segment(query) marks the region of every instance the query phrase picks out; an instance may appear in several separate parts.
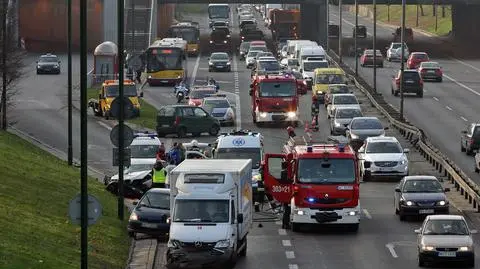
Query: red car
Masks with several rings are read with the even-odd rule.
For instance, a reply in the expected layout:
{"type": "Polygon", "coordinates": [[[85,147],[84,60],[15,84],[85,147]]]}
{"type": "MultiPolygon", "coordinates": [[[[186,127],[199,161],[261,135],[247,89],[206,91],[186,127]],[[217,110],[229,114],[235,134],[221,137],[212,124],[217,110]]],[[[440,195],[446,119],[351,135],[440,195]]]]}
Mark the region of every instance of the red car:
{"type": "Polygon", "coordinates": [[[414,52],[412,53],[411,53],[407,61],[407,65],[409,69],[417,69],[422,62],[426,62],[430,61],[428,54],[424,52],[414,52]]]}
{"type": "MultiPolygon", "coordinates": [[[[374,58],[373,49],[366,49],[362,55],[360,59],[360,64],[362,67],[369,66],[373,66],[374,64],[374,58]]],[[[383,68],[384,62],[383,56],[380,50],[376,50],[376,54],[375,65],[378,67],[383,68]]]]}
{"type": "Polygon", "coordinates": [[[217,93],[215,86],[204,86],[202,87],[194,87],[191,91],[188,97],[189,101],[188,104],[194,106],[199,106],[202,104],[203,98],[208,97],[217,93]]]}

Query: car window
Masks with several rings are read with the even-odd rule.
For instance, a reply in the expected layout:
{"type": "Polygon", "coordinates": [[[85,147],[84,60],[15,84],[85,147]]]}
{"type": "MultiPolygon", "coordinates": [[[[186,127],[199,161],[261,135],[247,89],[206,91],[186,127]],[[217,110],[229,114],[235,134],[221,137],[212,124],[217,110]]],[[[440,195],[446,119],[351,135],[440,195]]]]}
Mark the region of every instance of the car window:
{"type": "Polygon", "coordinates": [[[351,122],[351,129],[365,129],[363,130],[370,129],[383,129],[383,127],[380,121],[375,119],[356,119],[351,122]]]}
{"type": "Polygon", "coordinates": [[[334,104],[358,104],[358,102],[355,96],[349,95],[345,95],[341,96],[334,96],[333,103],[334,104]]]}
{"type": "Polygon", "coordinates": [[[183,108],[183,116],[187,116],[192,117],[195,115],[192,108],[186,107],[188,108],[183,108]]]}
{"type": "Polygon", "coordinates": [[[376,154],[381,153],[402,153],[402,149],[399,143],[393,142],[371,142],[367,144],[366,153],[372,153],[376,154]]]}
{"type": "Polygon", "coordinates": [[[429,220],[425,225],[423,233],[425,235],[469,235],[469,231],[467,226],[464,220],[454,219],[436,219],[432,220],[429,220]]]}
{"type": "Polygon", "coordinates": [[[203,117],[207,116],[207,113],[203,110],[199,108],[195,108],[194,111],[194,115],[197,117],[203,117]]]}
{"type": "Polygon", "coordinates": [[[168,193],[163,193],[147,192],[144,197],[143,197],[139,203],[139,206],[152,208],[165,209],[167,210],[170,209],[170,194],[168,193]]]}
{"type": "Polygon", "coordinates": [[[425,193],[423,192],[434,193],[442,192],[444,191],[442,185],[436,180],[429,180],[422,179],[418,180],[406,180],[406,181],[403,187],[403,192],[406,193],[425,193]]]}
{"type": "Polygon", "coordinates": [[[361,117],[363,116],[361,111],[357,109],[337,109],[336,112],[335,118],[342,119],[351,119],[357,117],[361,117]]]}
{"type": "Polygon", "coordinates": [[[45,57],[40,57],[39,62],[44,63],[56,63],[58,62],[58,58],[56,57],[47,57],[43,56],[45,57]]]}
{"type": "Polygon", "coordinates": [[[404,70],[404,74],[405,80],[419,80],[420,76],[419,76],[418,72],[405,72],[404,70]]]}
{"type": "Polygon", "coordinates": [[[212,54],[210,58],[213,60],[228,60],[229,58],[228,54],[224,53],[216,53],[212,54]]]}

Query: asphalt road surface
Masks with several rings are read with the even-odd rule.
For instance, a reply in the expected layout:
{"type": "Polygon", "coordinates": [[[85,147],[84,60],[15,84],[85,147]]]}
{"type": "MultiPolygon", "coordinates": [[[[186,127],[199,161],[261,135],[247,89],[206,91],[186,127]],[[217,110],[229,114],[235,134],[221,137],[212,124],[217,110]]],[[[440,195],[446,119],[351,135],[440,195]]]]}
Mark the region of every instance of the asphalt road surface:
{"type": "MultiPolygon", "coordinates": [[[[424,98],[405,95],[404,108],[405,117],[411,122],[423,130],[436,146],[457,164],[476,182],[480,184],[480,176],[474,172],[474,158],[460,151],[460,132],[466,129],[468,124],[478,121],[478,103],[480,99],[480,61],[471,60],[469,61],[446,57],[431,59],[440,63],[444,71],[444,79],[442,83],[432,82],[424,82],[424,98]]],[[[400,97],[394,97],[391,93],[391,85],[392,77],[400,68],[400,63],[389,62],[385,61],[384,68],[377,68],[377,91],[383,94],[386,101],[396,108],[400,108],[400,97]]],[[[373,86],[373,67],[359,67],[359,73],[369,84],[373,86]]],[[[344,31],[351,31],[351,24],[355,22],[353,15],[344,11],[344,31]]],[[[391,35],[391,29],[378,25],[377,30],[377,35],[391,35]]],[[[358,22],[367,26],[368,32],[372,33],[373,26],[370,20],[361,18],[358,22]]],[[[355,57],[344,57],[344,62],[355,69],[355,57]]],[[[426,40],[433,40],[433,37],[422,36],[416,32],[416,37],[426,40]]],[[[331,9],[331,16],[338,16],[338,10],[331,9]]]]}

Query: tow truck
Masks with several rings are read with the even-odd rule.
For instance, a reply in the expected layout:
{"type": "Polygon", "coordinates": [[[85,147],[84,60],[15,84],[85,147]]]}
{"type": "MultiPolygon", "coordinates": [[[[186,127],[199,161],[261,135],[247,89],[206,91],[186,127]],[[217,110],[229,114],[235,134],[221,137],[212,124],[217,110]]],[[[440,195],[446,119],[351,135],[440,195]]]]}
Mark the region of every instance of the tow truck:
{"type": "MultiPolygon", "coordinates": [[[[91,107],[93,111],[95,116],[103,117],[108,120],[112,116],[111,109],[112,102],[119,96],[119,80],[105,80],[102,84],[98,94],[98,98],[94,99],[90,99],[88,102],[88,107],[91,107]]],[[[135,83],[131,80],[124,80],[124,96],[128,98],[131,104],[126,104],[125,109],[132,109],[135,116],[140,116],[140,105],[139,98],[143,97],[143,91],[137,96],[137,89],[135,83]]]]}
{"type": "Polygon", "coordinates": [[[250,89],[249,94],[252,99],[252,114],[253,122],[258,125],[268,122],[275,123],[284,122],[288,122],[297,127],[299,118],[299,112],[298,108],[299,104],[299,99],[297,93],[298,84],[296,78],[290,74],[279,74],[268,74],[255,76],[250,85],[250,89]]]}
{"type": "Polygon", "coordinates": [[[290,229],[295,232],[300,230],[302,226],[309,224],[330,225],[346,225],[354,232],[358,231],[361,213],[359,197],[360,177],[357,156],[355,150],[358,150],[358,145],[347,145],[345,139],[340,137],[330,137],[327,142],[314,142],[311,137],[291,137],[284,146],[282,153],[278,154],[267,153],[261,168],[266,191],[277,201],[283,204],[289,218],[290,229]]]}

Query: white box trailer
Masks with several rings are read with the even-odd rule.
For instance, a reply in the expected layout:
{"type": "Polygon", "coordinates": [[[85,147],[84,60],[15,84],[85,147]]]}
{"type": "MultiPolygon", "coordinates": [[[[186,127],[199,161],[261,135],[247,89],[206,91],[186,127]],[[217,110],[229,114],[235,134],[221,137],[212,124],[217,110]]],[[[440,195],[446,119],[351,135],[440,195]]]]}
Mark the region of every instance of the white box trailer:
{"type": "Polygon", "coordinates": [[[169,240],[167,247],[167,267],[217,264],[229,266],[235,263],[239,256],[246,256],[247,240],[247,235],[253,223],[252,208],[252,163],[250,159],[245,160],[231,159],[227,160],[219,159],[210,159],[206,160],[185,160],[168,174],[171,193],[171,222],[169,240]]]}

